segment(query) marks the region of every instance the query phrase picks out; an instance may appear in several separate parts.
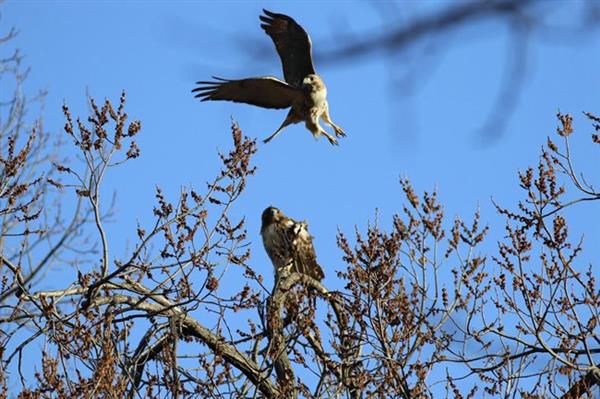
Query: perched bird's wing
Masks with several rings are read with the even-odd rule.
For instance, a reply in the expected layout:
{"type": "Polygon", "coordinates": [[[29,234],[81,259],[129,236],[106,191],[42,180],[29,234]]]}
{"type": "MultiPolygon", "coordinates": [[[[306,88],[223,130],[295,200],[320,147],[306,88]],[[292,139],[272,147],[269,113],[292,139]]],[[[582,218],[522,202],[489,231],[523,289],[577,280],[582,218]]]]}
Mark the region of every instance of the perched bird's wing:
{"type": "Polygon", "coordinates": [[[214,77],[215,81],[202,81],[196,82],[199,86],[192,90],[201,101],[216,100],[221,100],[245,103],[262,107],[279,109],[291,107],[296,98],[302,95],[302,91],[298,88],[293,87],[288,84],[273,77],[268,77],[250,78],[238,80],[230,80],[214,77]]]}
{"type": "Polygon", "coordinates": [[[273,13],[263,9],[266,16],[260,16],[260,20],[264,22],[261,26],[273,41],[281,60],[286,82],[296,87],[300,87],[304,78],[310,74],[315,74],[315,69],[312,61],[311,50],[311,42],[309,36],[303,28],[290,17],[282,14],[273,13]]]}
{"type": "Polygon", "coordinates": [[[289,227],[287,232],[288,238],[292,245],[292,252],[293,254],[295,271],[308,275],[315,279],[321,281],[324,277],[324,273],[317,261],[311,235],[309,234],[307,224],[304,222],[296,222],[295,220],[293,225],[289,227]]]}

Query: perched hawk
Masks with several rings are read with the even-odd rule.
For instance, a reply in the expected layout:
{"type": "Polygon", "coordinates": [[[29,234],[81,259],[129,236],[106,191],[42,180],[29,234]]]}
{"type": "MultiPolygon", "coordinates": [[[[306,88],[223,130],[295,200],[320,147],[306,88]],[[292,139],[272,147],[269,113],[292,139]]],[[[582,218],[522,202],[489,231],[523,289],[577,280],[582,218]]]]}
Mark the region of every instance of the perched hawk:
{"type": "Polygon", "coordinates": [[[246,103],[260,107],[278,109],[291,108],[281,126],[270,136],[265,139],[265,143],[273,139],[288,125],[303,122],[315,138],[323,134],[333,145],[337,144],[336,138],[325,131],[319,124],[319,118],[331,126],[338,137],[345,136],[345,132],[331,121],[326,97],[327,91],[322,79],[316,74],[312,59],[310,38],[303,28],[290,17],[282,14],[278,14],[263,10],[266,15],[260,16],[261,26],[273,41],[282,63],[285,82],[273,77],[258,77],[235,80],[231,80],[214,77],[215,81],[197,81],[199,86],[192,90],[201,101],[222,100],[246,103]]]}
{"type": "Polygon", "coordinates": [[[324,274],[320,266],[317,262],[311,236],[308,231],[306,222],[298,222],[284,215],[279,209],[272,207],[267,207],[262,214],[262,220],[261,233],[265,249],[273,264],[274,268],[276,281],[283,275],[293,272],[303,273],[319,281],[324,278],[324,274]]]}

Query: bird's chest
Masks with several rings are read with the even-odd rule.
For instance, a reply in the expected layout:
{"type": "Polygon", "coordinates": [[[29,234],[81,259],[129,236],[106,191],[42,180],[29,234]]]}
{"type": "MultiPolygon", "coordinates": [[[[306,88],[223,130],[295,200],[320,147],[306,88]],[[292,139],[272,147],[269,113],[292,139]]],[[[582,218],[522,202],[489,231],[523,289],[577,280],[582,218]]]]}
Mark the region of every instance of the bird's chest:
{"type": "Polygon", "coordinates": [[[316,108],[321,109],[325,107],[327,103],[326,100],[326,91],[324,90],[315,90],[317,91],[312,91],[308,94],[307,98],[308,102],[311,106],[311,108],[316,108]]]}
{"type": "Polygon", "coordinates": [[[293,258],[292,253],[293,252],[292,245],[286,232],[290,227],[279,224],[271,224],[262,231],[263,241],[265,249],[273,264],[274,270],[276,275],[290,267],[291,267],[293,258]]]}
{"type": "Polygon", "coordinates": [[[303,107],[303,115],[309,115],[314,118],[318,118],[326,111],[327,107],[327,103],[324,95],[311,93],[311,94],[307,96],[304,102],[303,107]]]}
{"type": "Polygon", "coordinates": [[[262,233],[264,245],[267,252],[271,258],[279,258],[277,259],[285,258],[290,256],[291,244],[287,235],[286,232],[289,226],[282,224],[277,224],[273,223],[265,228],[262,233]]]}
{"type": "Polygon", "coordinates": [[[281,240],[281,236],[276,227],[274,223],[265,228],[262,232],[263,240],[265,247],[269,253],[269,249],[274,247],[280,245],[279,243],[281,240]]]}

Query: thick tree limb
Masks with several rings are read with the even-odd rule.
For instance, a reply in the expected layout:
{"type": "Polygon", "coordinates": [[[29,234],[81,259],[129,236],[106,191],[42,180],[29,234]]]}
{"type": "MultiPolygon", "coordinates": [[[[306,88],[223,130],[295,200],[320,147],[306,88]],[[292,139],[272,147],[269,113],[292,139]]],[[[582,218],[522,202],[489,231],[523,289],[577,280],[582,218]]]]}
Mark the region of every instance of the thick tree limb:
{"type": "Polygon", "coordinates": [[[233,346],[226,343],[224,338],[212,332],[197,321],[183,312],[180,308],[163,296],[152,292],[141,284],[127,278],[126,287],[147,297],[157,303],[140,302],[138,298],[122,295],[113,295],[109,297],[95,298],[91,305],[96,307],[110,303],[117,304],[128,304],[136,309],[146,311],[152,314],[159,314],[169,317],[175,317],[182,325],[182,335],[197,338],[209,347],[215,354],[223,357],[226,361],[245,375],[266,398],[279,398],[279,392],[269,379],[267,374],[260,370],[259,366],[245,355],[241,353],[233,346]]]}
{"type": "Polygon", "coordinates": [[[596,385],[600,385],[600,371],[597,367],[593,367],[589,372],[572,386],[567,393],[560,398],[563,399],[578,399],[589,393],[590,389],[596,385]]]}
{"type": "MultiPolygon", "coordinates": [[[[328,301],[336,317],[340,332],[342,353],[338,353],[341,359],[341,364],[336,363],[324,350],[320,342],[313,336],[304,335],[317,356],[321,361],[336,377],[346,389],[350,398],[359,397],[359,391],[352,378],[352,374],[354,351],[352,350],[355,346],[348,334],[348,315],[343,302],[339,296],[330,292],[319,282],[309,276],[297,273],[293,273],[278,280],[275,290],[269,299],[268,310],[268,323],[267,328],[271,341],[276,343],[281,340],[286,344],[283,334],[283,324],[281,320],[283,305],[292,288],[299,284],[304,284],[315,295],[319,296],[328,301]]],[[[276,371],[282,382],[286,382],[288,372],[293,372],[284,348],[275,362],[276,371]],[[290,366],[290,371],[286,368],[290,366]]]]}

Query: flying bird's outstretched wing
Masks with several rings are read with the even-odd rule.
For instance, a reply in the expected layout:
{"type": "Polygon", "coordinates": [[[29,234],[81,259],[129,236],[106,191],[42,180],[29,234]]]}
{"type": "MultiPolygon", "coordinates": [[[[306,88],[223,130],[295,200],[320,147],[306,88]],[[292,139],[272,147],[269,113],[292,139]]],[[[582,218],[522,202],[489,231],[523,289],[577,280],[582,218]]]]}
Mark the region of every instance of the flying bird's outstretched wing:
{"type": "Polygon", "coordinates": [[[214,77],[215,81],[202,81],[196,82],[199,86],[192,90],[201,101],[216,100],[221,100],[245,103],[262,107],[279,109],[291,107],[296,99],[303,94],[301,90],[277,79],[273,77],[268,77],[250,78],[238,80],[230,80],[214,77]]]}
{"type": "Polygon", "coordinates": [[[335,136],[341,137],[346,135],[343,130],[330,119],[326,87],[322,80],[315,72],[311,54],[311,41],[305,30],[289,16],[264,10],[264,15],[260,15],[261,27],[273,41],[281,60],[286,82],[273,77],[259,77],[236,80],[229,80],[213,77],[214,81],[200,81],[192,91],[201,101],[221,100],[245,103],[265,108],[291,108],[285,119],[276,131],[262,141],[266,143],[281,133],[287,126],[302,122],[315,138],[325,136],[331,144],[337,145],[337,139],[326,131],[319,123],[321,119],[335,130],[335,136]]]}
{"type": "Polygon", "coordinates": [[[273,41],[281,60],[286,82],[296,87],[300,87],[304,78],[308,75],[316,73],[313,63],[311,53],[311,42],[309,37],[305,30],[296,22],[291,17],[281,14],[274,13],[263,9],[266,16],[260,16],[260,20],[264,22],[261,26],[273,41]]]}

